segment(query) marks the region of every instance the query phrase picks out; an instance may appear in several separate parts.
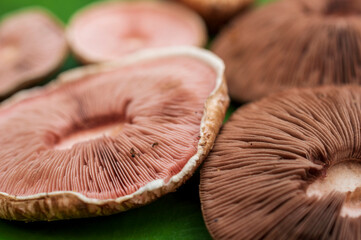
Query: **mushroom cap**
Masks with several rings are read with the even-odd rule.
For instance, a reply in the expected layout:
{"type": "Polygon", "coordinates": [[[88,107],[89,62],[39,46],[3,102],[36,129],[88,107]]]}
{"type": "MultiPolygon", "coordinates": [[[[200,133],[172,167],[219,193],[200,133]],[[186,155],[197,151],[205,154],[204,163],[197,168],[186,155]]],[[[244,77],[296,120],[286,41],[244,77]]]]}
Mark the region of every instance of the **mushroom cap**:
{"type": "Polygon", "coordinates": [[[94,63],[114,60],[134,52],[147,48],[156,48],[174,46],[202,46],[206,44],[207,40],[206,28],[202,20],[198,15],[178,4],[169,2],[145,1],[126,2],[118,1],[107,1],[92,4],[77,12],[71,20],[67,30],[67,35],[69,43],[75,55],[84,63],[94,63]]]}
{"type": "Polygon", "coordinates": [[[51,14],[45,10],[40,8],[27,8],[10,14],[5,16],[0,23],[0,97],[2,98],[7,96],[19,89],[34,84],[47,76],[59,68],[67,56],[68,50],[63,28],[60,22],[51,14]]]}
{"type": "Polygon", "coordinates": [[[258,99],[271,93],[294,87],[311,87],[329,84],[360,83],[361,75],[361,62],[360,58],[361,52],[361,5],[359,0],[285,0],[269,4],[233,21],[216,39],[211,49],[224,60],[227,67],[226,72],[227,83],[230,87],[230,97],[238,101],[250,101],[258,99]]]}
{"type": "Polygon", "coordinates": [[[143,51],[125,58],[117,62],[81,68],[65,74],[52,84],[45,87],[21,92],[8,100],[0,107],[0,146],[0,218],[28,221],[64,219],[108,215],[146,204],[167,193],[173,191],[189,178],[208,153],[222,123],[229,100],[223,74],[224,66],[221,60],[208,51],[190,47],[179,47],[174,48],[143,51]]]}
{"type": "Polygon", "coordinates": [[[252,3],[255,1],[253,0],[175,0],[185,4],[200,14],[205,20],[211,30],[216,31],[229,20],[252,3]]]}
{"type": "Polygon", "coordinates": [[[326,86],[310,89],[295,89],[275,94],[241,108],[234,113],[222,129],[211,152],[201,170],[200,195],[204,219],[209,230],[214,239],[360,239],[361,215],[360,190],[361,182],[359,178],[361,171],[361,86],[351,86],[342,87],[326,86]],[[345,183],[343,187],[323,185],[338,174],[338,180],[345,183]],[[355,169],[355,177],[348,174],[355,169]],[[359,166],[354,167],[350,162],[359,166]]]}

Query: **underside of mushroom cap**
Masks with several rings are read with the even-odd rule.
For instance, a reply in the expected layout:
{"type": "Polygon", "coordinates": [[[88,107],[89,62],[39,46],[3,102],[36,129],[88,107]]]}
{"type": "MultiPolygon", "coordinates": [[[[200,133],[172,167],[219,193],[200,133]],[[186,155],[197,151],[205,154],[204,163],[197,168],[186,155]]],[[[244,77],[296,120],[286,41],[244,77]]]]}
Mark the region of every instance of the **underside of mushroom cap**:
{"type": "Polygon", "coordinates": [[[28,8],[10,14],[4,17],[0,23],[0,98],[3,98],[13,93],[17,90],[31,85],[41,80],[56,70],[63,63],[68,52],[67,44],[65,39],[63,27],[57,19],[45,10],[40,8],[28,8]]]}
{"type": "Polygon", "coordinates": [[[360,83],[361,75],[361,6],[361,1],[357,0],[284,0],[267,5],[233,21],[217,38],[211,49],[224,60],[227,66],[226,75],[231,97],[238,101],[250,101],[258,99],[271,93],[294,87],[310,87],[331,84],[360,83]]]}
{"type": "Polygon", "coordinates": [[[216,31],[230,19],[240,12],[242,10],[251,4],[255,0],[175,0],[185,4],[193,9],[199,13],[205,20],[212,31],[216,31]]]}
{"type": "Polygon", "coordinates": [[[128,54],[147,48],[155,48],[175,46],[205,46],[207,39],[207,35],[206,28],[201,18],[196,14],[190,10],[185,8],[179,4],[169,2],[149,1],[135,1],[131,2],[117,1],[108,1],[92,4],[80,11],[73,17],[67,30],[67,35],[70,46],[77,57],[84,63],[91,63],[115,60],[128,54]]]}
{"type": "Polygon", "coordinates": [[[0,132],[7,132],[0,136],[0,214],[2,218],[28,221],[43,220],[53,220],[104,215],[115,213],[148,203],[164,194],[174,190],[189,178],[208,153],[222,123],[228,102],[227,90],[223,76],[223,62],[208,51],[189,47],[179,47],[152,51],[145,51],[130,56],[118,62],[81,68],[63,75],[53,84],[43,88],[21,92],[4,103],[0,109],[0,132]]]}
{"type": "Polygon", "coordinates": [[[222,129],[212,151],[202,167],[201,173],[200,194],[204,219],[211,234],[215,239],[361,239],[361,208],[360,193],[361,181],[360,177],[361,167],[361,87],[357,86],[332,87],[327,86],[314,89],[296,89],[279,93],[250,104],[235,112],[222,129]]]}

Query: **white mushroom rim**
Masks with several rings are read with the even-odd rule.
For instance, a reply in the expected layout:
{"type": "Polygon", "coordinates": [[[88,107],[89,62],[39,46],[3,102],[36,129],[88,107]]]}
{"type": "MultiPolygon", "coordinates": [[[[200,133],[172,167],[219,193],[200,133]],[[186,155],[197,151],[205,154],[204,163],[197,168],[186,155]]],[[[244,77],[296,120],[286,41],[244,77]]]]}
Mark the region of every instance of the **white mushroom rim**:
{"type": "MultiPolygon", "coordinates": [[[[75,69],[60,75],[56,81],[51,84],[54,86],[62,82],[74,81],[80,78],[98,73],[109,71],[116,68],[125,66],[140,62],[178,56],[186,56],[201,60],[208,64],[216,71],[216,82],[215,87],[205,102],[205,105],[221,86],[223,80],[225,67],[223,61],[214,54],[209,51],[195,47],[185,47],[170,47],[158,49],[152,49],[140,51],[125,57],[117,61],[105,63],[84,67],[80,69],[75,69]]],[[[0,194],[1,195],[19,200],[30,200],[38,199],[50,196],[54,196],[66,194],[71,194],[77,197],[82,201],[89,204],[102,205],[111,202],[121,203],[129,199],[147,192],[152,192],[159,189],[166,188],[180,181],[193,169],[197,166],[200,158],[204,153],[204,149],[200,144],[205,140],[204,131],[208,115],[206,107],[200,125],[200,138],[197,147],[197,153],[191,157],[180,172],[170,178],[168,182],[166,182],[162,179],[158,179],[148,183],[133,193],[128,195],[113,199],[107,199],[101,200],[94,198],[89,198],[80,193],[69,191],[58,191],[47,193],[42,193],[25,196],[18,196],[12,195],[2,192],[0,194]]],[[[30,92],[25,90],[16,94],[14,98],[4,102],[2,107],[6,107],[6,106],[24,98],[24,94],[30,92]]],[[[33,95],[37,95],[37,90],[29,90],[33,95]]]]}

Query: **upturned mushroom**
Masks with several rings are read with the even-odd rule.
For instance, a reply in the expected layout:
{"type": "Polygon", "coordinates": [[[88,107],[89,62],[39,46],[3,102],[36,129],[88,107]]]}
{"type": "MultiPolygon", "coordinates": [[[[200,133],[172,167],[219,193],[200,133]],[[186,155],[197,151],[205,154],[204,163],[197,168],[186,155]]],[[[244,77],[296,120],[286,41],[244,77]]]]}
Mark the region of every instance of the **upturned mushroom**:
{"type": "Polygon", "coordinates": [[[171,46],[204,46],[207,40],[206,28],[201,18],[195,13],[179,4],[169,2],[147,1],[123,2],[125,1],[110,1],[92,4],[79,11],[71,20],[67,32],[68,40],[71,47],[76,56],[84,63],[93,63],[114,60],[122,57],[128,54],[147,48],[157,48],[171,46]]]}
{"type": "Polygon", "coordinates": [[[31,85],[40,81],[60,67],[68,53],[67,44],[65,39],[63,27],[58,20],[46,11],[40,8],[35,8],[31,9],[24,9],[8,15],[0,22],[0,98],[3,98],[13,93],[17,90],[31,85]]]}
{"type": "Polygon", "coordinates": [[[258,99],[271,93],[294,87],[312,87],[329,84],[360,83],[361,75],[361,14],[361,0],[284,0],[267,5],[233,21],[217,38],[211,49],[224,60],[227,66],[226,74],[231,96],[235,101],[250,101],[258,99]]]}
{"type": "Polygon", "coordinates": [[[361,86],[346,86],[340,87],[328,86],[314,89],[296,89],[273,95],[243,107],[235,112],[218,137],[214,148],[205,162],[201,171],[200,195],[204,219],[211,235],[216,239],[361,239],[361,204],[360,200],[361,178],[361,86]]]}
{"type": "Polygon", "coordinates": [[[19,93],[2,104],[0,110],[0,218],[29,221],[52,220],[108,215],[146,204],[167,193],[173,191],[189,178],[208,153],[222,123],[229,100],[223,74],[224,67],[221,60],[208,51],[189,47],[179,47],[167,49],[143,51],[127,57],[118,62],[81,68],[65,74],[49,86],[19,93]]]}

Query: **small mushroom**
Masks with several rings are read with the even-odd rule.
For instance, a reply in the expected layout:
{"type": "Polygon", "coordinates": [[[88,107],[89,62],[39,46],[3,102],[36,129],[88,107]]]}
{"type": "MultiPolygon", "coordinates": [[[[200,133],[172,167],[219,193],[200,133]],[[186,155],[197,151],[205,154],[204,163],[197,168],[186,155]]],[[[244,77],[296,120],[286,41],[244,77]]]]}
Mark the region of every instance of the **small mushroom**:
{"type": "Polygon", "coordinates": [[[7,15],[0,23],[0,98],[3,98],[13,93],[17,90],[34,84],[40,81],[60,67],[68,53],[67,45],[64,34],[63,28],[58,20],[45,10],[38,8],[26,9],[7,15]]]}
{"type": "Polygon", "coordinates": [[[239,13],[255,1],[253,0],[175,0],[181,2],[198,12],[205,20],[208,26],[212,32],[219,30],[219,28],[223,26],[226,22],[239,13]]]}
{"type": "Polygon", "coordinates": [[[285,0],[271,3],[233,21],[216,39],[211,49],[226,62],[226,75],[231,97],[238,101],[250,101],[258,99],[271,93],[294,87],[312,87],[331,84],[360,83],[361,75],[361,2],[357,0],[285,0]]]}
{"type": "Polygon", "coordinates": [[[64,219],[108,215],[146,204],[169,192],[173,191],[188,179],[206,156],[212,146],[223,120],[228,103],[228,96],[223,74],[224,67],[222,61],[208,51],[189,47],[178,47],[168,49],[144,51],[124,58],[118,62],[81,68],[62,75],[58,80],[47,87],[21,92],[0,105],[0,218],[29,221],[64,219]],[[155,138],[159,144],[152,148],[155,138]],[[194,111],[203,112],[195,116],[194,111]]]}
{"type": "Polygon", "coordinates": [[[131,53],[147,48],[157,48],[171,46],[182,46],[187,45],[200,47],[206,44],[207,38],[206,29],[202,19],[195,13],[179,4],[169,2],[145,1],[126,2],[122,1],[112,1],[92,4],[77,13],[70,22],[67,32],[68,40],[71,47],[76,56],[84,63],[92,63],[113,60],[117,59],[131,53]]]}
{"type": "Polygon", "coordinates": [[[200,195],[204,219],[211,235],[216,239],[361,239],[361,176],[361,86],[345,86],[341,87],[325,86],[312,89],[295,89],[273,95],[248,105],[236,111],[223,128],[215,144],[214,148],[205,162],[201,171],[200,195]]]}

